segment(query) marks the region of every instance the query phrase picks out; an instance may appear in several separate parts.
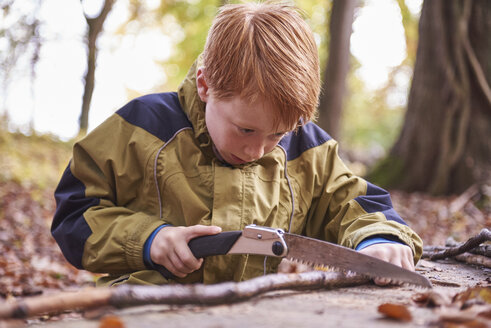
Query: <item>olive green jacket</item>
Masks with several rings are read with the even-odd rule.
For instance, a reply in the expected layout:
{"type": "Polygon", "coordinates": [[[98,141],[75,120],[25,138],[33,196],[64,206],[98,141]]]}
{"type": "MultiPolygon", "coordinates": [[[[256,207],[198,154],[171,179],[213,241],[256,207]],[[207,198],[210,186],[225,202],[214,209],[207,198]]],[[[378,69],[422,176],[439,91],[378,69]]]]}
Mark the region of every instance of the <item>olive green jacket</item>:
{"type": "MultiPolygon", "coordinates": [[[[354,248],[363,240],[375,236],[388,236],[410,246],[416,263],[422,253],[422,241],[404,222],[394,210],[387,192],[355,175],[344,165],[338,155],[336,141],[311,122],[284,137],[272,151],[255,162],[236,167],[221,162],[214,154],[210,137],[205,124],[204,111],[205,105],[197,95],[195,80],[195,65],[176,93],[151,94],[134,100],[122,108],[74,146],[72,158],[55,193],[57,208],[52,227],[52,233],[68,261],[78,268],[108,274],[100,283],[144,283],[163,284],[168,282],[163,276],[145,265],[143,256],[145,243],[154,230],[163,224],[186,226],[199,224],[220,226],[225,231],[243,229],[248,223],[278,228],[354,248]]],[[[203,268],[183,281],[190,282],[199,281],[210,283],[232,280],[239,281],[275,271],[280,260],[256,255],[228,255],[205,258],[203,268]]]]}

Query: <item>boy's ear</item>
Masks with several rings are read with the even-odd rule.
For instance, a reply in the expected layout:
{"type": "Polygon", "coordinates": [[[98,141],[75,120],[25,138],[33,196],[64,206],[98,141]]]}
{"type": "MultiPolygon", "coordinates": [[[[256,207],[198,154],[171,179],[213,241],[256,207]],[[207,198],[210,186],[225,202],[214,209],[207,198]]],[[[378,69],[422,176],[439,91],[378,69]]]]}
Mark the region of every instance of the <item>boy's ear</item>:
{"type": "Polygon", "coordinates": [[[197,69],[196,78],[197,91],[201,100],[206,103],[208,99],[209,93],[209,89],[204,76],[204,67],[200,67],[197,69]]]}

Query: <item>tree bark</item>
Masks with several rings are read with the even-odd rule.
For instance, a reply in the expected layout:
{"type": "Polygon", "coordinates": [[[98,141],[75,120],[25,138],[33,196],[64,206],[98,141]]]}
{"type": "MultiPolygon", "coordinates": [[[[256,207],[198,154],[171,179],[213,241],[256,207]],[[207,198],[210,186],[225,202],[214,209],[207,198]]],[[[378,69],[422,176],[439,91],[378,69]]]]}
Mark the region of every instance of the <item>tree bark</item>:
{"type": "Polygon", "coordinates": [[[87,53],[87,70],[84,78],[85,82],[82,104],[81,114],[79,120],[79,135],[83,135],[87,134],[89,113],[92,97],[95,85],[95,73],[98,50],[97,45],[97,40],[103,28],[103,25],[116,0],[105,0],[101,11],[97,17],[90,17],[84,13],[84,14],[88,27],[86,38],[88,55],[87,53]]]}
{"type": "Polygon", "coordinates": [[[441,0],[424,1],[419,27],[419,42],[412,84],[408,101],[408,106],[402,131],[389,156],[372,173],[369,178],[389,188],[397,188],[409,191],[422,191],[434,194],[448,194],[461,193],[474,183],[479,186],[489,184],[491,168],[490,160],[491,154],[491,92],[489,87],[491,79],[491,2],[484,0],[459,0],[448,2],[441,0]]]}
{"type": "Polygon", "coordinates": [[[318,124],[328,132],[332,137],[336,139],[340,137],[340,124],[344,98],[346,93],[346,78],[349,70],[350,52],[350,39],[352,31],[352,26],[354,18],[354,12],[356,5],[356,0],[333,0],[330,23],[330,32],[329,53],[327,65],[323,75],[323,91],[320,98],[318,124]]]}

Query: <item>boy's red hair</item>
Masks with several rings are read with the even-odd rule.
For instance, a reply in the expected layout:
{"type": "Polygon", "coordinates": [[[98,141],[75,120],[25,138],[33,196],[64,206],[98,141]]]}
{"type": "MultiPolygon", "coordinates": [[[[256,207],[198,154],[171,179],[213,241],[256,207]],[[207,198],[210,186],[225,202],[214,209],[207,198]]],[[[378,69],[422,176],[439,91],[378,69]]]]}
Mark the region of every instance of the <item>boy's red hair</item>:
{"type": "Polygon", "coordinates": [[[222,6],[214,20],[209,32],[203,56],[205,78],[215,97],[223,99],[238,95],[247,102],[268,101],[276,110],[274,116],[277,124],[283,123],[287,126],[295,127],[299,122],[306,123],[314,117],[317,106],[320,89],[320,79],[318,53],[312,32],[296,7],[287,4],[265,3],[234,4],[222,6]]]}

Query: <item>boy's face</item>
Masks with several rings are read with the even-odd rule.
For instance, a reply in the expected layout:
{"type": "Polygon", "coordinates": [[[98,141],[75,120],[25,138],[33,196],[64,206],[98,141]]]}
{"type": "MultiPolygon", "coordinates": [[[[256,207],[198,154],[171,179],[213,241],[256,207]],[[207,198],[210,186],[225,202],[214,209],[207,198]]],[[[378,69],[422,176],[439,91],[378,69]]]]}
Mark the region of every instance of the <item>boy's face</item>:
{"type": "Polygon", "coordinates": [[[215,146],[222,159],[228,163],[234,165],[238,165],[257,160],[274,148],[285,134],[291,130],[282,124],[275,129],[273,123],[273,111],[268,103],[261,101],[251,104],[247,103],[237,96],[230,99],[220,100],[213,96],[210,89],[207,86],[203,76],[203,71],[200,67],[197,74],[197,79],[198,93],[202,101],[206,103],[206,111],[205,115],[207,128],[215,146]]]}

